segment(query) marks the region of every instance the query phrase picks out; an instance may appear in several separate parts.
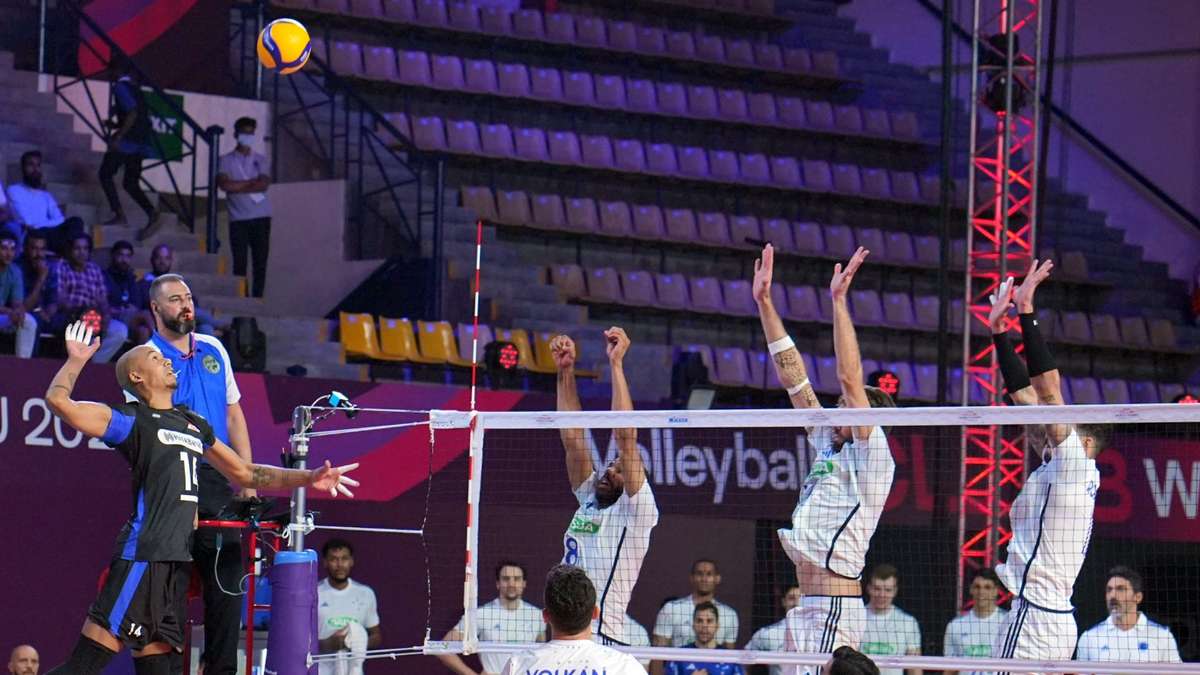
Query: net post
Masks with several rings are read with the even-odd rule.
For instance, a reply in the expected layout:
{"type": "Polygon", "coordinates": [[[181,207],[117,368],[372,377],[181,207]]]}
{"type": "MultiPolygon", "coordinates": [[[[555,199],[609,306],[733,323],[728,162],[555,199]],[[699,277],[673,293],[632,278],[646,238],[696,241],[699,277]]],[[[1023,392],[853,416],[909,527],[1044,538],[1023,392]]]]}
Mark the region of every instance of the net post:
{"type": "Polygon", "coordinates": [[[478,568],[479,510],[481,488],[483,453],[483,442],[485,431],[483,419],[472,411],[470,430],[467,506],[467,530],[464,587],[464,617],[462,641],[464,654],[474,653],[478,647],[478,633],[475,616],[478,603],[478,568]]]}
{"type": "MultiPolygon", "coordinates": [[[[307,433],[311,427],[312,421],[310,408],[303,406],[299,406],[294,409],[292,433],[289,438],[291,450],[289,461],[291,468],[302,470],[306,469],[308,449],[308,440],[307,433]]],[[[299,552],[304,550],[304,531],[302,527],[305,521],[306,505],[306,490],[303,486],[293,489],[291,504],[291,517],[292,525],[290,533],[290,546],[292,551],[299,552]]]]}

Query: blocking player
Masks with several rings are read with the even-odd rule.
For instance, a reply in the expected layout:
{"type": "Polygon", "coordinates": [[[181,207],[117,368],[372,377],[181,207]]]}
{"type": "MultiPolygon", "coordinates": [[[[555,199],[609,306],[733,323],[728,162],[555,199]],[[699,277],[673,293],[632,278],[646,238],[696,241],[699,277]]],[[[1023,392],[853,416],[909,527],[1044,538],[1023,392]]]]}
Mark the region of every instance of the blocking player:
{"type": "MultiPolygon", "coordinates": [[[[568,478],[579,505],[564,535],[564,564],[578,566],[584,570],[598,593],[599,611],[594,630],[597,641],[606,645],[624,645],[626,610],[649,545],[651,531],[658,521],[659,513],[636,441],[636,429],[622,428],[613,431],[620,454],[601,471],[597,471],[582,429],[563,429],[560,434],[565,449],[568,478]]],[[[552,340],[551,347],[557,368],[557,410],[576,411],[581,409],[574,373],[576,348],[569,336],[559,335],[552,340]]],[[[612,327],[604,332],[612,378],[612,410],[631,411],[633,406],[623,367],[623,359],[631,342],[621,327],[612,327]]]]}
{"type": "MultiPolygon", "coordinates": [[[[1004,586],[1016,596],[993,644],[992,656],[999,658],[1069,661],[1074,651],[1078,634],[1071,601],[1073,587],[1088,549],[1100,476],[1094,460],[1109,442],[1110,426],[1099,424],[1046,424],[1046,447],[1038,449],[1044,461],[1027,478],[1010,511],[1012,535],[1007,547],[1007,559],[995,569],[1004,586]]],[[[1012,278],[1003,281],[994,297],[989,319],[999,364],[1009,395],[1017,405],[1063,405],[1059,372],[1044,339],[1034,311],[1033,299],[1037,286],[1049,276],[1054,263],[1035,259],[1024,281],[1015,289],[1012,278]],[[1024,339],[1026,364],[1022,364],[1007,336],[1008,312],[1015,304],[1024,339]]]]}
{"type": "Polygon", "coordinates": [[[51,671],[50,675],[93,675],[101,672],[114,655],[126,645],[132,648],[137,675],[168,675],[171,653],[182,649],[186,616],[186,592],[190,575],[190,540],[196,525],[198,496],[197,465],[201,455],[222,473],[240,485],[261,488],[309,487],[352,496],[347,487],[359,484],[344,475],[358,464],[332,468],[329,463],[313,471],[290,470],[248,463],[215,437],[208,422],[185,407],[172,405],[172,392],[178,381],[170,362],[159,352],[142,344],[120,357],[115,370],[120,387],[137,395],[139,401],[112,406],[70,398],[79,373],[101,345],[81,321],[66,328],[67,360],[51,382],[45,399],[51,410],[74,429],[100,439],[121,452],[132,468],[132,514],[120,532],[104,585],[89,612],[68,662],[51,671]]]}
{"type": "MultiPolygon", "coordinates": [[[[858,648],[867,621],[859,583],[865,563],[865,556],[892,486],[895,464],[883,429],[878,426],[808,428],[808,437],[816,453],[792,516],[792,528],[778,530],[782,547],[796,566],[796,576],[803,596],[798,606],[788,611],[786,641],[787,651],[829,653],[844,645],[858,648]]],[[[879,388],[865,386],[859,349],[846,298],[853,278],[870,252],[860,246],[845,267],[837,263],[830,284],[834,315],[834,343],[841,393],[838,408],[895,407],[893,399],[879,388]]],[[[752,289],[770,353],[781,381],[796,408],[821,408],[800,355],[772,303],[773,247],[768,243],[756,263],[752,289]]],[[[784,673],[819,672],[817,667],[789,666],[784,673]]]]}

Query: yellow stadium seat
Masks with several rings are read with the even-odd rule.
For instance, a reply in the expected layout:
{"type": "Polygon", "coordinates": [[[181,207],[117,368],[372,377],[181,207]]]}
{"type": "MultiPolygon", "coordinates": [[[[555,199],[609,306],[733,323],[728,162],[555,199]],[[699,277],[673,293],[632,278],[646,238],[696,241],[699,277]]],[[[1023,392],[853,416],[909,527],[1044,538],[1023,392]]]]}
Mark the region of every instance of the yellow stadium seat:
{"type": "Polygon", "coordinates": [[[505,341],[513,343],[518,349],[519,357],[518,364],[520,368],[536,373],[556,373],[556,369],[552,363],[548,369],[538,364],[534,357],[534,352],[530,342],[528,332],[523,329],[515,328],[513,329],[499,329],[495,336],[497,341],[505,341]]]}
{"type": "Polygon", "coordinates": [[[346,355],[363,357],[380,360],[403,360],[390,357],[380,350],[374,317],[367,313],[359,314],[339,312],[340,340],[346,355]]]}
{"type": "Polygon", "coordinates": [[[431,364],[444,363],[444,360],[431,359],[423,356],[419,350],[411,322],[405,318],[396,319],[392,318],[380,317],[381,352],[392,360],[401,360],[416,363],[431,364]]]}
{"type": "Polygon", "coordinates": [[[445,321],[428,322],[424,321],[418,321],[417,328],[419,345],[421,352],[425,357],[460,367],[471,367],[471,362],[461,358],[451,324],[445,321]]]}
{"type": "Polygon", "coordinates": [[[547,369],[551,372],[557,371],[550,344],[557,333],[552,331],[539,331],[534,333],[534,361],[539,368],[547,369]]]}

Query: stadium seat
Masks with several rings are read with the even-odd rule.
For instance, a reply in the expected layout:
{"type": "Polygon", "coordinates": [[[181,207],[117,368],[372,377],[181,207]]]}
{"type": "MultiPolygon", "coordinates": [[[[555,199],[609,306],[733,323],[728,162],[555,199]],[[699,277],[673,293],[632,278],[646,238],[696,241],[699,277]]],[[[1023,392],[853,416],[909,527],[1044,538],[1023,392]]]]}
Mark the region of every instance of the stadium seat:
{"type": "Polygon", "coordinates": [[[754,244],[750,244],[747,240],[760,240],[763,236],[758,220],[755,216],[749,215],[739,215],[731,218],[729,222],[729,237],[731,245],[736,247],[755,246],[754,244]]]}
{"type": "Polygon", "coordinates": [[[771,243],[776,250],[785,253],[791,253],[796,251],[796,244],[793,237],[792,225],[790,221],[780,218],[770,218],[762,221],[762,239],[771,243]]]}
{"type": "Polygon", "coordinates": [[[813,129],[826,130],[834,128],[834,115],[832,106],[829,102],[823,101],[805,101],[805,114],[807,122],[806,127],[813,129]]]}
{"type": "Polygon", "coordinates": [[[1134,381],[1129,383],[1130,395],[1131,402],[1136,404],[1147,403],[1158,403],[1162,401],[1160,397],[1157,385],[1151,381],[1134,381]]]}
{"type": "Polygon", "coordinates": [[[394,48],[383,46],[370,46],[365,48],[363,55],[364,61],[363,75],[367,78],[376,80],[397,81],[398,77],[396,56],[394,48]]]}
{"type": "Polygon", "coordinates": [[[508,8],[500,6],[485,5],[480,8],[480,31],[496,35],[512,35],[512,13],[508,8]]]}
{"type": "Polygon", "coordinates": [[[447,149],[447,144],[443,120],[438,117],[418,117],[413,121],[412,140],[421,149],[434,151],[447,149]]]}
{"type": "Polygon", "coordinates": [[[637,112],[653,113],[658,110],[654,84],[651,80],[636,78],[629,78],[625,81],[627,109],[637,112]]]}
{"type": "Polygon", "coordinates": [[[884,321],[883,308],[878,294],[875,290],[865,289],[863,290],[851,290],[851,306],[856,325],[873,326],[882,325],[884,321]]]}
{"type": "Polygon", "coordinates": [[[811,322],[818,322],[822,320],[821,308],[816,289],[812,286],[802,285],[787,286],[788,295],[787,304],[787,317],[793,320],[811,322]]]}
{"type": "Polygon", "coordinates": [[[775,125],[778,121],[778,115],[775,98],[773,94],[764,92],[752,92],[748,98],[748,105],[747,114],[752,121],[765,125],[775,125]]]}
{"type": "Polygon", "coordinates": [[[596,102],[599,106],[624,110],[627,106],[625,83],[623,78],[618,75],[598,75],[594,77],[595,97],[596,102]]]}
{"type": "Polygon", "coordinates": [[[826,161],[811,159],[805,159],[801,162],[802,166],[804,186],[808,189],[825,192],[832,191],[834,187],[834,179],[832,169],[826,161]]]}
{"type": "Polygon", "coordinates": [[[872,253],[872,257],[878,256],[882,256],[884,249],[884,237],[882,231],[876,228],[860,228],[855,231],[855,235],[856,245],[863,247],[872,253]]]}
{"type": "Polygon", "coordinates": [[[700,59],[720,63],[725,61],[725,43],[721,37],[713,35],[704,35],[695,40],[695,50],[696,56],[700,59]]]}
{"type": "Polygon", "coordinates": [[[1145,320],[1139,316],[1133,316],[1131,317],[1123,317],[1119,320],[1119,324],[1122,343],[1129,347],[1145,347],[1149,346],[1150,342],[1145,320]]]}
{"type": "Polygon", "coordinates": [[[914,236],[915,261],[918,265],[929,267],[938,267],[940,258],[940,242],[938,237],[934,236],[914,236]]]}
{"type": "Polygon", "coordinates": [[[770,293],[774,306],[779,314],[783,317],[788,317],[790,312],[788,302],[788,287],[783,284],[777,283],[771,285],[770,293]]]}
{"type": "Polygon", "coordinates": [[[1100,385],[1104,403],[1111,404],[1127,404],[1131,402],[1131,396],[1128,384],[1125,380],[1117,379],[1102,379],[1100,385]]]}
{"type": "Polygon", "coordinates": [[[1167,403],[1171,402],[1177,397],[1184,393],[1185,389],[1182,384],[1174,383],[1161,383],[1159,389],[1160,402],[1167,403]]]}
{"type": "Polygon", "coordinates": [[[782,49],[778,45],[768,42],[755,42],[753,45],[753,56],[754,64],[759,68],[769,70],[782,70],[784,66],[783,54],[782,49]]]}
{"type": "Polygon", "coordinates": [[[835,106],[833,110],[834,122],[833,126],[840,132],[851,134],[862,134],[864,130],[864,123],[861,109],[856,105],[848,104],[835,106]]]}
{"type": "Polygon", "coordinates": [[[453,329],[449,322],[443,321],[418,321],[417,325],[419,346],[422,355],[429,359],[459,367],[471,367],[471,361],[462,359],[456,342],[453,329]]]}
{"type": "Polygon", "coordinates": [[[918,125],[918,121],[915,113],[911,111],[892,111],[890,115],[892,133],[894,137],[904,139],[919,139],[920,135],[918,125]]]}
{"type": "Polygon", "coordinates": [[[620,170],[635,173],[640,173],[644,171],[646,166],[646,160],[643,146],[641,140],[631,139],[616,139],[613,144],[613,149],[615,166],[620,170]]]}
{"type": "Polygon", "coordinates": [[[533,360],[537,368],[537,372],[549,373],[557,371],[557,366],[555,365],[553,352],[550,345],[553,339],[559,333],[552,331],[538,331],[533,333],[533,348],[534,356],[533,360]]]}
{"type": "Polygon", "coordinates": [[[544,15],[545,31],[545,37],[548,41],[566,44],[572,44],[576,43],[575,19],[574,15],[567,12],[551,12],[544,15]]]}
{"type": "Polygon", "coordinates": [[[1177,338],[1174,326],[1169,319],[1153,319],[1148,322],[1150,345],[1156,348],[1171,350],[1176,348],[1177,344],[1177,338]]]}
{"type": "Polygon", "coordinates": [[[795,250],[802,254],[817,255],[825,255],[827,250],[825,242],[825,234],[819,224],[810,222],[796,222],[793,228],[795,250]]]}
{"type": "Polygon", "coordinates": [[[708,162],[710,174],[713,178],[722,182],[736,182],[739,178],[739,168],[737,154],[733,152],[721,150],[708,150],[708,162]]]}
{"type": "Polygon", "coordinates": [[[498,88],[500,95],[522,98],[527,98],[531,96],[531,85],[528,70],[524,64],[514,63],[504,63],[497,66],[498,88]]]}
{"type": "Polygon", "coordinates": [[[697,178],[709,178],[709,170],[707,154],[704,148],[691,146],[682,146],[677,148],[677,157],[681,174],[697,178]]]}
{"type": "MultiPolygon", "coordinates": [[[[473,323],[459,323],[457,327],[457,340],[460,358],[469,363],[472,359],[472,354],[474,331],[473,323]]],[[[483,349],[494,340],[491,328],[486,324],[479,324],[478,360],[483,361],[483,349]]]]}
{"type": "Polygon", "coordinates": [[[692,33],[681,31],[669,31],[666,35],[665,44],[667,53],[677,58],[690,60],[696,58],[696,46],[692,33]]]}
{"type": "Polygon", "coordinates": [[[676,242],[693,243],[699,239],[695,214],[691,209],[666,209],[664,214],[665,218],[666,234],[668,238],[676,242]]]}
{"type": "Polygon", "coordinates": [[[620,278],[624,303],[630,305],[651,307],[657,305],[657,298],[651,273],[644,271],[637,270],[633,271],[621,271],[620,278]]]}
{"type": "Polygon", "coordinates": [[[590,107],[596,105],[595,94],[595,87],[591,73],[587,72],[565,71],[562,84],[563,94],[563,100],[568,103],[590,107]]]}
{"type": "Polygon", "coordinates": [[[463,90],[467,88],[462,62],[457,56],[447,55],[434,55],[431,65],[432,81],[433,85],[439,88],[455,91],[463,90]]]}
{"type": "Polygon", "coordinates": [[[584,272],[580,266],[573,264],[551,265],[550,270],[551,283],[568,298],[582,298],[587,296],[587,286],[584,272]]]}
{"type": "Polygon", "coordinates": [[[725,308],[722,300],[720,282],[712,277],[691,277],[689,281],[689,289],[691,301],[691,309],[698,312],[711,313],[724,313],[725,308]]]}
{"type": "Polygon", "coordinates": [[[719,107],[716,93],[713,87],[705,85],[687,85],[688,113],[693,117],[706,119],[717,118],[719,114],[719,107]]]}
{"type": "Polygon", "coordinates": [[[820,393],[840,393],[840,386],[837,371],[836,358],[831,356],[825,356],[816,358],[816,370],[809,373],[816,372],[818,376],[814,388],[820,393]]]}
{"type": "Polygon", "coordinates": [[[660,208],[656,205],[634,204],[633,209],[633,228],[635,235],[642,238],[659,240],[666,238],[666,229],[663,214],[660,208]]]}
{"type": "Polygon", "coordinates": [[[885,138],[891,136],[891,126],[887,111],[877,108],[869,108],[861,112],[862,116],[863,126],[862,131],[866,134],[885,138]]]}
{"type": "Polygon", "coordinates": [[[360,45],[353,42],[333,41],[330,45],[331,50],[330,57],[330,67],[341,76],[362,76],[364,71],[363,57],[360,45]]]}
{"type": "Polygon", "coordinates": [[[484,220],[495,221],[498,217],[494,195],[490,188],[477,186],[464,186],[461,190],[462,206],[473,211],[477,217],[484,220]]]}
{"type": "Polygon", "coordinates": [[[599,221],[595,203],[591,198],[581,198],[573,197],[565,200],[566,225],[568,229],[578,232],[585,233],[596,232],[599,228],[599,221]]]}
{"type": "Polygon", "coordinates": [[[587,271],[587,298],[594,302],[618,304],[622,301],[618,275],[614,269],[609,267],[594,268],[587,271]]]}
{"type": "Polygon", "coordinates": [[[467,59],[465,63],[465,78],[464,89],[471,92],[485,94],[496,94],[500,91],[494,62],[489,60],[467,59]]]}
{"type": "Polygon", "coordinates": [[[364,357],[372,359],[383,359],[384,357],[380,350],[377,337],[374,317],[368,313],[353,313],[339,312],[339,335],[344,355],[348,357],[364,357]]]}
{"type": "Polygon", "coordinates": [[[766,352],[758,351],[753,351],[748,354],[748,385],[758,389],[777,390],[782,389],[773,363],[766,352]]]}
{"type": "Polygon", "coordinates": [[[1121,341],[1116,318],[1110,314],[1092,314],[1090,317],[1090,323],[1093,340],[1098,344],[1107,345],[1120,345],[1121,341]]]}
{"type": "Polygon", "coordinates": [[[735,347],[727,347],[716,350],[716,371],[712,379],[713,383],[723,386],[738,387],[745,387],[750,385],[749,369],[746,354],[743,349],[735,347]]]}
{"type": "Polygon", "coordinates": [[[446,25],[448,22],[448,18],[445,0],[415,0],[415,17],[416,21],[427,25],[438,26],[446,25]]]}
{"type": "Polygon", "coordinates": [[[348,9],[348,13],[355,16],[363,18],[380,19],[384,16],[380,0],[349,0],[348,9]]]}
{"type": "Polygon", "coordinates": [[[556,68],[533,67],[530,72],[530,94],[532,98],[546,101],[559,102],[564,99],[562,77],[560,71],[556,68]]]}
{"type": "Polygon", "coordinates": [[[528,225],[532,220],[529,201],[526,193],[519,191],[512,191],[498,190],[495,194],[497,205],[498,220],[503,223],[518,225],[528,225]]]}
{"type": "Polygon", "coordinates": [[[531,372],[546,374],[553,374],[557,370],[552,366],[548,368],[539,365],[535,359],[529,336],[526,330],[518,328],[495,330],[496,340],[511,342],[518,348],[518,363],[519,367],[531,372]]]}
{"type": "Polygon", "coordinates": [[[740,316],[757,316],[757,306],[752,296],[751,282],[739,279],[725,280],[721,281],[725,312],[740,316]]]}
{"type": "Polygon", "coordinates": [[[804,185],[804,181],[799,162],[792,157],[773,156],[769,158],[771,180],[774,185],[781,187],[800,187],[804,185]]]}
{"type": "Polygon", "coordinates": [[[897,376],[900,381],[900,386],[899,397],[906,399],[912,399],[919,396],[917,379],[912,365],[907,362],[900,361],[882,363],[883,368],[892,372],[897,376]]]}
{"type": "Polygon", "coordinates": [[[484,155],[506,158],[514,157],[516,153],[511,130],[506,124],[485,124],[481,129],[481,142],[484,155]]]}
{"type": "Polygon", "coordinates": [[[912,236],[906,232],[888,232],[884,239],[882,254],[882,259],[894,263],[908,265],[915,263],[916,259],[912,236]]]}
{"type": "Polygon", "coordinates": [[[1082,312],[1070,311],[1061,313],[1062,329],[1062,338],[1068,341],[1084,344],[1090,344],[1092,341],[1092,334],[1086,314],[1082,312]]]}
{"type": "Polygon", "coordinates": [[[718,93],[718,111],[721,118],[730,121],[744,121],[749,117],[748,102],[744,91],[736,89],[721,89],[718,93]]]}
{"type": "Polygon", "coordinates": [[[481,32],[482,30],[479,8],[475,2],[453,1],[448,8],[448,24],[458,30],[473,32],[481,32]]]}
{"type": "Polygon", "coordinates": [[[449,149],[459,153],[476,155],[482,153],[482,149],[479,132],[475,122],[468,120],[448,120],[446,131],[446,144],[449,149]]]}
{"type": "Polygon", "coordinates": [[[914,203],[920,201],[920,196],[918,183],[916,175],[912,172],[904,171],[893,171],[890,173],[891,195],[894,200],[898,201],[914,203]]]}
{"type": "Polygon", "coordinates": [[[861,177],[861,185],[863,194],[878,199],[891,199],[892,195],[888,172],[884,169],[872,168],[863,168],[860,173],[861,177]]]}
{"type": "Polygon", "coordinates": [[[531,224],[542,228],[560,230],[566,228],[566,216],[562,198],[556,194],[535,194],[531,195],[531,207],[532,217],[531,224]]]}
{"type": "Polygon", "coordinates": [[[606,26],[603,18],[595,16],[577,16],[575,24],[576,37],[581,45],[600,47],[606,47],[608,43],[606,26]]]}
{"type": "Polygon", "coordinates": [[[827,225],[823,228],[824,240],[824,253],[844,261],[848,260],[857,251],[852,230],[849,226],[839,225],[827,225]]]}
{"type": "Polygon", "coordinates": [[[518,127],[513,129],[515,153],[517,157],[534,162],[545,162],[549,160],[549,153],[545,131],[539,128],[524,128],[518,127]]]}
{"type": "Polygon", "coordinates": [[[823,50],[812,53],[812,67],[815,74],[822,75],[828,77],[838,77],[840,74],[840,64],[838,56],[836,52],[823,50]]]}
{"type": "Polygon", "coordinates": [[[382,5],[384,17],[388,20],[406,23],[412,22],[416,19],[416,15],[413,0],[383,0],[382,5]]]}
{"type": "Polygon", "coordinates": [[[599,215],[600,221],[598,231],[603,234],[618,237],[626,237],[633,235],[633,225],[632,214],[628,203],[621,201],[607,201],[601,200],[599,215]]]}
{"type": "Polygon", "coordinates": [[[613,151],[610,139],[606,136],[583,134],[580,138],[584,164],[590,166],[598,168],[610,168],[614,166],[613,151]]]}
{"type": "MultiPolygon", "coordinates": [[[[853,165],[838,163],[833,166],[833,189],[838,193],[855,195],[863,193],[863,187],[862,176],[859,167],[853,165]]],[[[807,171],[806,173],[806,184],[807,182],[807,171]]]]}
{"type": "MultiPolygon", "coordinates": [[[[932,295],[916,297],[914,310],[917,327],[927,330],[937,330],[939,323],[939,300],[938,296],[932,295]]],[[[951,326],[951,331],[955,331],[957,327],[951,326]]]]}
{"type": "Polygon", "coordinates": [[[805,73],[812,71],[812,61],[810,51],[804,48],[786,48],[783,54],[783,67],[790,72],[805,73]]]}
{"type": "Polygon", "coordinates": [[[1096,380],[1090,377],[1069,377],[1072,396],[1072,403],[1080,405],[1095,404],[1099,404],[1104,402],[1100,387],[1096,380]]]}
{"type": "Polygon", "coordinates": [[[409,319],[403,318],[399,319],[380,317],[380,336],[381,350],[387,360],[400,361],[406,361],[425,364],[435,364],[441,361],[430,359],[421,354],[413,327],[409,319]]]}
{"type": "Polygon", "coordinates": [[[681,83],[659,81],[655,83],[655,93],[659,113],[677,117],[682,117],[688,115],[688,106],[686,90],[681,83]]]}
{"type": "Polygon", "coordinates": [[[891,328],[908,329],[915,327],[915,316],[911,297],[908,293],[900,292],[885,292],[883,298],[884,324],[891,328]]]}
{"type": "Polygon", "coordinates": [[[678,173],[678,168],[674,146],[667,143],[648,143],[646,147],[646,166],[647,172],[666,175],[673,175],[678,173]]]}
{"type": "Polygon", "coordinates": [[[699,241],[713,246],[728,247],[731,243],[729,223],[724,213],[716,212],[701,212],[698,216],[696,227],[699,241]]]}
{"type": "Polygon", "coordinates": [[[918,364],[914,370],[917,391],[915,397],[917,400],[925,402],[936,402],[938,386],[937,377],[938,367],[933,364],[918,364]]]}
{"type": "Polygon", "coordinates": [[[531,9],[522,9],[513,13],[511,18],[513,34],[519,37],[532,40],[542,40],[544,36],[543,12],[531,9]]]}
{"type": "Polygon", "coordinates": [[[1039,309],[1036,313],[1039,326],[1042,330],[1043,336],[1048,339],[1052,339],[1060,337],[1063,333],[1063,327],[1058,312],[1052,309],[1039,309]]]}
{"type": "Polygon", "coordinates": [[[776,99],[776,108],[779,122],[785,126],[796,128],[804,128],[808,127],[808,121],[804,101],[799,98],[781,96],[776,99]]]}
{"type": "Polygon", "coordinates": [[[659,306],[670,309],[686,309],[689,304],[688,283],[686,278],[681,274],[676,273],[672,274],[658,273],[655,278],[656,294],[659,306]]]}
{"type": "Polygon", "coordinates": [[[548,143],[549,158],[554,162],[562,164],[571,164],[575,165],[582,164],[582,151],[577,137],[572,131],[554,131],[549,134],[548,143]]]}

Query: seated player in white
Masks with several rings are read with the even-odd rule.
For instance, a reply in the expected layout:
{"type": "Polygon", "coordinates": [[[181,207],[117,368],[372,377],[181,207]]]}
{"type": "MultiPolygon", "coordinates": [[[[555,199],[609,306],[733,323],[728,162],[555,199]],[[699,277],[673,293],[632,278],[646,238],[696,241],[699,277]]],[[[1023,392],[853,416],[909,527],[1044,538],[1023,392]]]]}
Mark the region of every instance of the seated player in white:
{"type": "Polygon", "coordinates": [[[656,646],[682,646],[695,640],[693,617],[695,607],[708,601],[716,606],[721,617],[720,631],[717,637],[719,643],[726,648],[734,649],[739,629],[739,621],[736,609],[717,600],[714,595],[721,582],[721,575],[716,561],[708,559],[698,559],[693,562],[689,578],[692,589],[690,594],[667,602],[660,610],[656,618],[652,640],[656,646]]]}
{"type": "Polygon", "coordinates": [[[1080,661],[1142,662],[1182,662],[1176,641],[1169,628],[1149,620],[1138,608],[1144,597],[1144,583],[1140,574],[1127,566],[1116,566],[1109,571],[1105,594],[1109,617],[1083,633],[1079,640],[1076,657],[1080,661]]]}
{"type": "MultiPolygon", "coordinates": [[[[869,656],[921,655],[921,632],[917,619],[895,605],[894,601],[899,589],[898,572],[893,565],[884,563],[873,567],[866,584],[868,597],[867,610],[867,621],[860,647],[861,652],[869,656]]],[[[920,671],[916,669],[888,669],[880,669],[881,675],[919,675],[920,671]]]]}
{"type": "MultiPolygon", "coordinates": [[[[858,648],[866,622],[866,611],[862,601],[860,583],[866,554],[893,483],[895,464],[883,429],[878,426],[808,428],[808,439],[816,453],[792,516],[792,528],[778,530],[782,547],[796,566],[796,577],[804,598],[787,615],[786,650],[797,652],[831,653],[841,645],[858,648]]],[[[837,263],[830,284],[834,318],[834,344],[841,393],[839,408],[895,407],[892,398],[881,389],[865,386],[861,358],[846,299],[852,280],[870,251],[860,247],[845,267],[837,263]]],[[[779,378],[796,408],[821,408],[807,375],[802,358],[772,303],[773,247],[768,243],[756,264],[752,288],[764,333],[779,378]]],[[[816,672],[816,667],[788,666],[784,673],[816,672]]]]}
{"type": "Polygon", "coordinates": [[[645,675],[646,671],[634,657],[594,642],[593,623],[598,619],[599,611],[595,589],[584,570],[573,565],[557,564],[548,572],[545,585],[543,618],[551,629],[551,642],[513,655],[504,666],[501,675],[522,675],[546,673],[604,673],[608,675],[645,675]]]}
{"type": "Polygon", "coordinates": [[[337,661],[323,661],[319,664],[318,675],[334,675],[347,672],[360,672],[365,669],[362,657],[366,650],[379,648],[383,640],[376,595],[372,587],[351,578],[355,563],[353,544],[346,540],[333,537],[322,546],[322,559],[327,575],[317,585],[318,607],[317,611],[318,645],[321,654],[338,654],[337,661]]]}
{"type": "MultiPolygon", "coordinates": [[[[1016,596],[1010,613],[1005,618],[991,652],[994,658],[1067,661],[1074,652],[1078,633],[1071,598],[1089,544],[1100,477],[1094,458],[1106,447],[1111,432],[1108,425],[1096,424],[1045,424],[1046,445],[1040,452],[1044,463],[1029,474],[1010,510],[1011,535],[1005,560],[996,570],[1004,586],[1016,596]]],[[[1063,405],[1060,376],[1034,314],[1033,298],[1037,286],[1049,276],[1053,263],[1034,260],[1024,281],[1014,290],[1012,278],[1001,283],[994,297],[990,320],[997,357],[1008,393],[1017,405],[1063,405]],[[1016,304],[1024,341],[1027,366],[1021,362],[1007,336],[1008,311],[1016,304]]]]}
{"type": "MultiPolygon", "coordinates": [[[[479,641],[493,642],[526,643],[544,642],[545,638],[545,625],[541,609],[523,599],[527,583],[524,565],[513,561],[501,561],[495,568],[497,598],[478,608],[476,618],[479,641]]],[[[483,667],[482,675],[497,675],[508,658],[506,654],[481,653],[479,657],[483,667]]],[[[437,657],[448,668],[459,675],[481,675],[466,664],[458,654],[444,654],[437,657]]],[[[462,641],[464,619],[460,618],[457,624],[443,638],[447,641],[462,641]]]]}
{"type": "MultiPolygon", "coordinates": [[[[993,569],[986,568],[976,572],[969,589],[973,607],[948,623],[945,634],[943,655],[949,657],[965,657],[986,658],[991,656],[992,645],[1008,612],[996,606],[1001,582],[993,569]]],[[[944,670],[945,675],[959,675],[960,671],[944,670]]],[[[980,675],[975,670],[970,675],[980,675]]]]}
{"type": "MultiPolygon", "coordinates": [[[[564,564],[582,567],[600,594],[598,615],[595,628],[597,639],[604,644],[625,644],[624,617],[645,556],[649,546],[651,532],[658,521],[659,514],[637,442],[636,429],[620,428],[613,431],[620,454],[599,473],[594,466],[591,451],[582,429],[563,429],[560,434],[566,453],[567,471],[572,490],[579,504],[564,534],[564,564]]],[[[576,350],[573,341],[564,334],[552,339],[551,346],[557,368],[557,407],[559,411],[577,411],[581,409],[574,373],[576,350]]],[[[612,410],[631,411],[633,406],[623,367],[623,359],[629,347],[629,339],[620,327],[612,327],[604,332],[612,379],[612,410]]]]}
{"type": "MultiPolygon", "coordinates": [[[[755,632],[746,646],[746,650],[763,651],[781,651],[785,650],[786,630],[786,618],[762,628],[755,632]]],[[[781,603],[785,617],[790,610],[798,605],[801,597],[799,586],[793,584],[781,590],[781,603]]],[[[776,665],[770,665],[770,675],[782,675],[782,666],[776,665]]]]}

